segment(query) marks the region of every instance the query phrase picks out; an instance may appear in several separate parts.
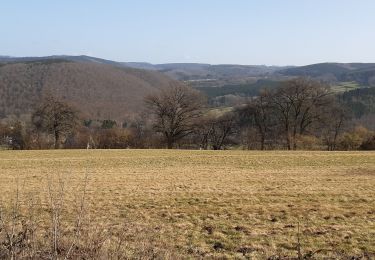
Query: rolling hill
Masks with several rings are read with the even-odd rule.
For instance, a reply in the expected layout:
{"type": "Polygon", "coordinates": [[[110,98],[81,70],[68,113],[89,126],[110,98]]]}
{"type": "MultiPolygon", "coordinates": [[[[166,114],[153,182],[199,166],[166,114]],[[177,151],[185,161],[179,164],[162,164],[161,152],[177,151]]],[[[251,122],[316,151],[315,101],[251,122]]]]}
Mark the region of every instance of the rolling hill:
{"type": "Polygon", "coordinates": [[[62,55],[52,55],[54,56],[33,57],[20,57],[4,56],[0,56],[0,63],[16,63],[41,61],[56,60],[74,61],[77,62],[88,62],[92,63],[105,64],[117,66],[124,66],[121,63],[114,61],[83,55],[78,56],[62,55]]]}
{"type": "Polygon", "coordinates": [[[341,78],[344,81],[352,81],[356,82],[361,85],[370,86],[375,86],[375,64],[374,67],[371,67],[357,70],[349,72],[344,74],[341,78]]]}
{"type": "Polygon", "coordinates": [[[9,61],[0,65],[0,117],[3,118],[9,115],[19,115],[30,114],[33,108],[45,94],[51,94],[69,102],[84,113],[86,117],[96,119],[122,119],[143,109],[143,97],[150,93],[170,84],[174,81],[161,73],[130,68],[113,66],[106,63],[94,62],[71,61],[53,58],[39,60],[9,61]]]}
{"type": "Polygon", "coordinates": [[[177,80],[184,81],[204,80],[229,81],[236,81],[254,77],[264,77],[286,67],[269,66],[259,65],[236,65],[228,64],[216,65],[196,63],[180,63],[160,64],[154,65],[146,63],[123,63],[123,65],[137,68],[157,70],[177,80]]]}
{"type": "Polygon", "coordinates": [[[96,119],[115,119],[120,120],[142,110],[144,96],[149,93],[168,85],[176,80],[185,81],[211,98],[221,97],[230,95],[244,97],[257,95],[260,89],[267,87],[277,87],[278,82],[295,77],[306,76],[332,83],[333,86],[340,86],[337,92],[344,92],[352,89],[375,85],[375,63],[324,63],[298,67],[286,67],[239,65],[216,65],[192,63],[153,64],[141,62],[119,62],[87,56],[64,56],[30,57],[18,57],[0,56],[0,118],[12,115],[28,115],[44,94],[53,94],[71,103],[84,113],[86,117],[96,119]]]}
{"type": "Polygon", "coordinates": [[[178,63],[154,64],[143,62],[120,62],[82,55],[80,56],[58,55],[60,56],[32,57],[18,57],[0,56],[0,63],[13,63],[56,60],[63,60],[84,63],[91,63],[107,65],[123,68],[133,68],[160,72],[176,80],[192,82],[194,86],[220,86],[236,84],[246,84],[253,83],[260,79],[269,79],[273,80],[286,79],[292,77],[306,76],[332,83],[354,81],[360,85],[369,86],[375,85],[375,63],[321,63],[304,66],[275,66],[253,65],[233,65],[229,64],[215,65],[200,63],[178,63]]]}
{"type": "Polygon", "coordinates": [[[375,63],[322,63],[318,64],[314,64],[306,66],[296,67],[281,70],[276,73],[286,76],[307,76],[322,80],[329,82],[337,82],[354,81],[361,85],[370,86],[375,85],[375,63]]]}
{"type": "Polygon", "coordinates": [[[273,73],[279,70],[290,67],[265,66],[263,65],[232,65],[230,64],[216,65],[197,63],[178,63],[154,64],[143,62],[119,62],[93,57],[83,55],[79,56],[59,55],[54,56],[38,57],[18,57],[0,56],[0,63],[28,62],[44,60],[57,60],[55,59],[79,62],[85,62],[111,65],[119,67],[124,67],[148,70],[158,71],[176,80],[184,81],[205,79],[226,80],[236,80],[251,77],[262,77],[273,73]]]}

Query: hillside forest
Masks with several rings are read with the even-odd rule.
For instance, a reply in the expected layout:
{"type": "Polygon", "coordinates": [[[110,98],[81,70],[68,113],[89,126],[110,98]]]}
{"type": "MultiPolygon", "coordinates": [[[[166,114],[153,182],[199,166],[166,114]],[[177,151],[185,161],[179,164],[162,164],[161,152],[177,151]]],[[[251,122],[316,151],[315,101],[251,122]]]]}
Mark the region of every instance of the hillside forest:
{"type": "Polygon", "coordinates": [[[145,69],[143,64],[112,65],[107,62],[78,62],[74,60],[53,58],[43,60],[3,61],[0,65],[0,144],[2,149],[115,149],[138,148],[142,149],[165,148],[216,150],[230,149],[269,150],[375,150],[375,89],[369,65],[354,64],[348,65],[329,64],[282,68],[247,66],[213,66],[193,64],[160,65],[145,69]]]}

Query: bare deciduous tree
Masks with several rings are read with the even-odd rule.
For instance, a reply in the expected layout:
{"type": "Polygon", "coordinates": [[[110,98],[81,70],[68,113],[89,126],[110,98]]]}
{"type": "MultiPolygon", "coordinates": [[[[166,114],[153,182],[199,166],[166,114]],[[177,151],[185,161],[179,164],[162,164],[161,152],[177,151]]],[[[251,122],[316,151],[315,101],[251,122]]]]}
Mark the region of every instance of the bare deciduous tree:
{"type": "Polygon", "coordinates": [[[303,135],[312,124],[320,120],[322,114],[320,109],[328,104],[328,98],[330,94],[328,87],[316,81],[304,78],[300,78],[286,82],[283,86],[282,86],[269,95],[274,108],[278,113],[285,132],[288,150],[295,149],[297,148],[296,139],[297,135],[303,135]]]}
{"type": "Polygon", "coordinates": [[[161,133],[164,137],[168,149],[171,149],[175,143],[193,132],[196,126],[196,119],[200,117],[202,113],[203,101],[202,95],[198,91],[186,86],[177,85],[172,84],[168,88],[162,89],[159,93],[146,97],[145,100],[147,106],[154,117],[153,124],[155,131],[161,133]]]}
{"type": "Polygon", "coordinates": [[[228,113],[218,118],[212,122],[211,131],[209,137],[212,147],[215,150],[221,150],[228,141],[230,136],[235,133],[236,125],[236,119],[234,114],[232,113],[228,113]]]}
{"type": "Polygon", "coordinates": [[[199,126],[197,127],[195,131],[196,141],[198,142],[199,146],[200,149],[207,150],[209,147],[210,141],[210,137],[212,133],[213,129],[212,127],[212,123],[214,119],[211,115],[206,115],[201,118],[198,123],[199,126]]]}
{"type": "Polygon", "coordinates": [[[349,112],[342,106],[333,100],[329,107],[325,111],[327,112],[323,116],[321,121],[322,125],[322,136],[323,142],[327,145],[327,149],[330,151],[337,150],[337,144],[338,138],[344,127],[346,122],[349,118],[349,112]]]}
{"type": "Polygon", "coordinates": [[[274,114],[272,110],[272,106],[271,101],[268,97],[268,91],[264,90],[256,99],[252,100],[247,104],[243,107],[238,108],[237,112],[239,116],[241,125],[245,125],[248,127],[252,127],[256,129],[258,133],[260,141],[260,149],[263,150],[265,149],[265,145],[266,139],[272,129],[276,123],[274,114]]]}
{"type": "Polygon", "coordinates": [[[41,104],[34,112],[32,115],[32,122],[35,127],[38,131],[45,132],[53,135],[54,139],[54,145],[55,149],[61,148],[62,142],[62,138],[66,138],[70,134],[72,133],[74,129],[77,124],[77,113],[72,107],[65,103],[56,99],[56,98],[49,96],[44,99],[41,104]]]}

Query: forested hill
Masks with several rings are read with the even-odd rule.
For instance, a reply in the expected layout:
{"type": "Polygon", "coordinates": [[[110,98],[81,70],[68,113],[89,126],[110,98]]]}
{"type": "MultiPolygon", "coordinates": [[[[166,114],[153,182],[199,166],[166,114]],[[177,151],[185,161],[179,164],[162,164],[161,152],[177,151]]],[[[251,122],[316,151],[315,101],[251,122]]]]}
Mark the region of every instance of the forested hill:
{"type": "Polygon", "coordinates": [[[356,118],[359,118],[365,115],[370,114],[375,114],[375,87],[371,87],[369,88],[365,88],[348,91],[342,94],[342,99],[345,104],[350,108],[356,118]]]}
{"type": "Polygon", "coordinates": [[[93,57],[83,55],[79,56],[57,55],[59,56],[33,57],[18,57],[0,56],[0,63],[12,63],[41,61],[58,60],[63,60],[84,63],[104,64],[119,67],[142,69],[150,71],[158,71],[176,80],[203,83],[202,86],[216,86],[233,85],[253,82],[259,79],[267,79],[278,80],[284,78],[306,76],[332,83],[343,82],[355,82],[360,85],[369,86],[375,86],[375,63],[321,63],[304,66],[276,66],[254,65],[221,64],[217,65],[198,63],[177,63],[155,64],[144,62],[122,62],[93,57]],[[207,83],[212,80],[212,84],[207,83]]]}
{"type": "Polygon", "coordinates": [[[361,85],[375,86],[375,63],[319,63],[321,64],[316,64],[305,66],[290,68],[278,71],[279,74],[286,76],[306,76],[315,78],[323,80],[329,82],[339,82],[352,81],[356,82],[361,85]]]}
{"type": "Polygon", "coordinates": [[[14,62],[0,65],[0,116],[3,117],[13,114],[17,115],[28,114],[32,111],[33,107],[37,105],[42,96],[46,94],[51,94],[74,105],[78,109],[83,112],[88,117],[99,119],[111,118],[114,119],[121,119],[127,115],[131,115],[143,109],[143,100],[144,96],[172,83],[174,81],[161,73],[130,68],[122,68],[106,64],[90,62],[76,62],[57,59],[47,59],[49,60],[14,62]]]}

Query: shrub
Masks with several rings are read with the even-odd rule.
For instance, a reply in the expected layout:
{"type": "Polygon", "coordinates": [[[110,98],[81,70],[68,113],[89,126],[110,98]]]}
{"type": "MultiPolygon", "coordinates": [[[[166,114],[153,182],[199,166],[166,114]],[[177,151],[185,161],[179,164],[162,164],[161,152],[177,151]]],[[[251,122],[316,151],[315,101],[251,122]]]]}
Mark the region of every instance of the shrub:
{"type": "Polygon", "coordinates": [[[304,150],[320,150],[322,143],[320,139],[312,135],[298,135],[296,139],[297,143],[297,147],[304,150]]]}
{"type": "Polygon", "coordinates": [[[128,148],[131,146],[132,136],[131,132],[129,130],[125,129],[116,128],[114,129],[105,129],[98,132],[96,138],[97,148],[102,149],[121,149],[128,148]]]}
{"type": "Polygon", "coordinates": [[[363,142],[362,143],[360,147],[361,150],[375,150],[375,135],[370,138],[369,138],[363,142]]]}
{"type": "Polygon", "coordinates": [[[373,136],[373,132],[364,127],[360,126],[358,126],[351,132],[346,132],[341,135],[339,139],[339,148],[343,150],[358,150],[365,141],[369,139],[373,136]]]}

